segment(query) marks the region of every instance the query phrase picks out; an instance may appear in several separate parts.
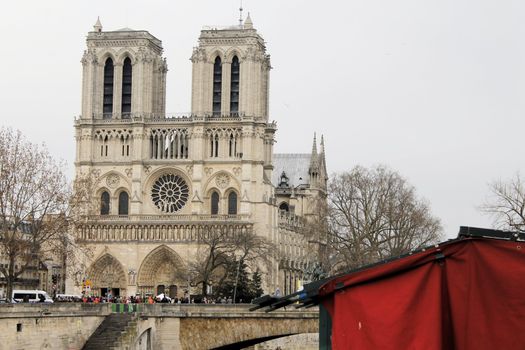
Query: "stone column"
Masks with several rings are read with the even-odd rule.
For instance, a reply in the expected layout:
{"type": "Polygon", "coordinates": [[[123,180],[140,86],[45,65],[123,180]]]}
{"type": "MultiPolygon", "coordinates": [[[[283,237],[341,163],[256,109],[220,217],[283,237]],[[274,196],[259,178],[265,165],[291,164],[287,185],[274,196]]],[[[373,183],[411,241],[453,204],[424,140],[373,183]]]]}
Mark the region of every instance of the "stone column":
{"type": "Polygon", "coordinates": [[[114,75],[113,98],[113,118],[121,119],[122,92],[122,84],[123,64],[119,62],[114,64],[114,75]]]}
{"type": "Polygon", "coordinates": [[[231,61],[224,61],[222,65],[222,82],[221,105],[221,113],[224,115],[229,115],[230,111],[230,101],[231,79],[231,61]]]}

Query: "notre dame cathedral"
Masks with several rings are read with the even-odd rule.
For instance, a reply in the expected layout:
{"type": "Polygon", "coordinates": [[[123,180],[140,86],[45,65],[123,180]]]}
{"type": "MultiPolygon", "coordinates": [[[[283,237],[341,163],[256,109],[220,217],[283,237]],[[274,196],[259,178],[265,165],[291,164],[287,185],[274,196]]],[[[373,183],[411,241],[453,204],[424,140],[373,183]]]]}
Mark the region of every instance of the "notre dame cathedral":
{"type": "Polygon", "coordinates": [[[325,199],[327,178],[323,138],[318,149],[315,135],[311,152],[300,154],[273,154],[273,148],[277,130],[276,123],[269,120],[269,75],[271,67],[264,41],[248,16],[239,26],[204,28],[191,55],[192,69],[191,113],[184,115],[169,115],[165,113],[167,60],[163,56],[162,42],[147,31],[126,28],[114,31],[104,31],[99,20],[87,37],[87,47],[81,60],[83,69],[81,115],[75,120],[76,140],[76,176],[90,176],[95,184],[92,193],[96,207],[75,229],[76,241],[92,250],[92,257],[86,258],[84,275],[67,280],[67,292],[79,293],[88,281],[91,292],[101,296],[110,291],[116,296],[164,292],[177,297],[189,283],[178,272],[184,271],[199,247],[198,235],[206,230],[226,230],[233,233],[254,232],[267,238],[277,247],[271,268],[263,272],[264,291],[269,293],[279,288],[284,293],[294,292],[315,260],[320,240],[308,239],[303,233],[318,214],[313,203],[325,199]]]}

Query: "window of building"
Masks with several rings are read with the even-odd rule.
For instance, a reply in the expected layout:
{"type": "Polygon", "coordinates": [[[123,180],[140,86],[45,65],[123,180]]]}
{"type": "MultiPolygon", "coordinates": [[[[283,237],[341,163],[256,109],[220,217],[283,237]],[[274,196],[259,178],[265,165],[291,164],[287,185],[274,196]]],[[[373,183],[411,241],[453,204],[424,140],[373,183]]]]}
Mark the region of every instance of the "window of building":
{"type": "Polygon", "coordinates": [[[237,194],[234,192],[230,192],[230,193],[228,196],[228,214],[231,215],[236,215],[237,213],[237,194]]]}
{"type": "Polygon", "coordinates": [[[170,213],[174,213],[183,208],[189,197],[189,188],[187,184],[181,176],[173,174],[164,174],[157,179],[153,185],[151,192],[151,198],[156,207],[165,212],[170,213]]]}
{"type": "Polygon", "coordinates": [[[289,212],[289,207],[287,203],[285,202],[284,202],[280,204],[279,209],[281,211],[289,212]]]}
{"type": "Polygon", "coordinates": [[[213,192],[211,196],[211,214],[213,215],[217,215],[219,212],[219,202],[220,198],[218,193],[217,192],[213,192]]]}
{"type": "Polygon", "coordinates": [[[239,111],[239,93],[240,71],[240,66],[239,61],[237,56],[234,56],[232,60],[231,69],[231,75],[230,98],[230,114],[237,115],[239,111]]]}
{"type": "Polygon", "coordinates": [[[129,201],[129,196],[127,192],[124,191],[119,194],[119,199],[118,214],[121,215],[128,215],[129,201]]]}
{"type": "Polygon", "coordinates": [[[103,105],[103,115],[104,119],[110,119],[112,115],[113,109],[113,90],[114,70],[114,66],[112,58],[107,58],[104,67],[104,82],[103,105]]]}
{"type": "Polygon", "coordinates": [[[233,133],[231,133],[229,139],[229,155],[230,157],[234,157],[236,156],[237,140],[233,133]]]}
{"type": "Polygon", "coordinates": [[[129,118],[131,111],[132,87],[132,66],[131,61],[128,56],[124,61],[123,67],[122,84],[122,101],[121,108],[122,118],[129,118]]]}
{"type": "Polygon", "coordinates": [[[110,206],[110,196],[108,192],[106,191],[104,191],[101,195],[100,214],[103,215],[107,215],[109,214],[110,206]]]}
{"type": "Polygon", "coordinates": [[[210,157],[218,157],[219,140],[219,136],[217,134],[213,134],[211,135],[210,136],[210,157]]]}
{"type": "Polygon", "coordinates": [[[222,82],[222,63],[220,57],[216,57],[214,64],[213,73],[213,104],[212,108],[213,114],[219,116],[221,113],[221,104],[222,82]]]}

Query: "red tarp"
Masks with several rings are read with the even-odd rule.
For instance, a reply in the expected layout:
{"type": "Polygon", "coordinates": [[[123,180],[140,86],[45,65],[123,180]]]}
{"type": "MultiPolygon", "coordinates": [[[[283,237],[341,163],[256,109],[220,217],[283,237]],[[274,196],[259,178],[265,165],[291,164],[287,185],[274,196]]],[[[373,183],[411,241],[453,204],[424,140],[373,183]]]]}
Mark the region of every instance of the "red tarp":
{"type": "Polygon", "coordinates": [[[443,244],[438,247],[368,269],[349,274],[331,281],[322,287],[319,292],[322,304],[328,309],[332,319],[332,349],[339,349],[470,349],[474,350],[525,349],[525,243],[479,238],[470,238],[443,244]],[[443,259],[435,259],[440,252],[444,255],[443,259]]]}

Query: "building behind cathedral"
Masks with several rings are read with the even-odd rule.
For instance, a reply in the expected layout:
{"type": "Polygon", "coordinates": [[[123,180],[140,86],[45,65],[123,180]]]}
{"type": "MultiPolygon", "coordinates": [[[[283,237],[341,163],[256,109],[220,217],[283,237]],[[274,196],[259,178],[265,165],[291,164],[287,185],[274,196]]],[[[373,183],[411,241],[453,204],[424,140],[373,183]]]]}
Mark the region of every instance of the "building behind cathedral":
{"type": "MultiPolygon", "coordinates": [[[[315,262],[320,240],[305,236],[307,224],[316,219],[316,203],[325,199],[327,180],[324,145],[322,138],[318,150],[315,136],[311,152],[303,154],[273,154],[277,126],[269,117],[269,75],[271,67],[264,41],[248,16],[243,24],[229,27],[203,29],[191,56],[192,68],[191,112],[187,115],[170,115],[165,112],[167,60],[163,56],[162,42],[147,31],[126,28],[114,31],[104,31],[99,20],[87,37],[87,48],[82,59],[82,113],[75,121],[76,139],[76,173],[78,177],[90,176],[94,180],[93,197],[97,207],[75,230],[77,240],[92,251],[92,256],[85,261],[86,268],[82,275],[68,279],[67,291],[79,293],[87,280],[92,293],[102,295],[110,291],[115,295],[155,294],[164,291],[172,296],[180,295],[189,283],[181,275],[197,252],[199,235],[210,230],[225,230],[234,234],[252,232],[265,237],[277,246],[271,268],[265,271],[263,282],[266,293],[278,288],[285,293],[292,292],[305,277],[305,271],[315,262]]],[[[280,137],[292,137],[292,130],[283,130],[280,137]]]]}

